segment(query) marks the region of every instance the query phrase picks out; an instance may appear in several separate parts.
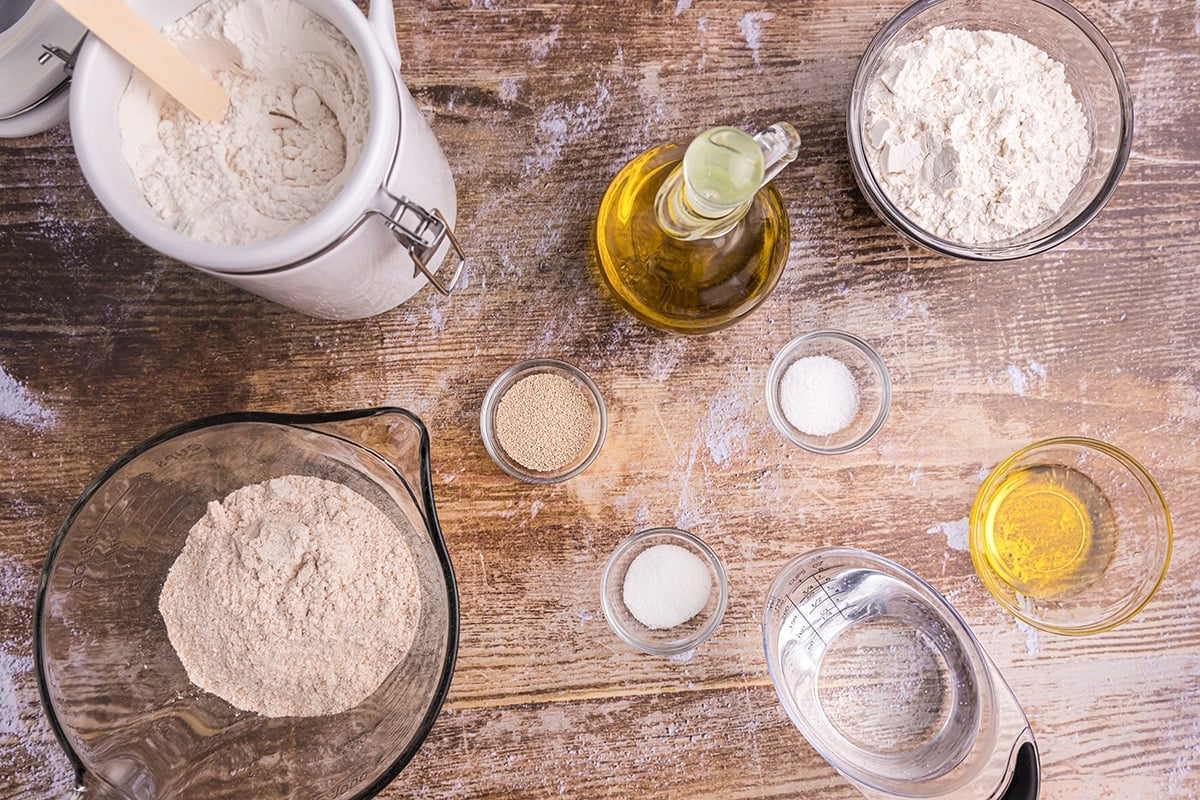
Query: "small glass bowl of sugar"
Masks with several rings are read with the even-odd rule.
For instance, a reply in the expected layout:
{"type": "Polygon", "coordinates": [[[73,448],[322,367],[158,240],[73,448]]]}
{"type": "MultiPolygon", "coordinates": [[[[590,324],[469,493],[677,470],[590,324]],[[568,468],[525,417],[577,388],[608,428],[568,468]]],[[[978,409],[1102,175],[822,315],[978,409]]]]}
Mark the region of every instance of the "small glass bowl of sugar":
{"type": "Polygon", "coordinates": [[[886,366],[876,351],[867,343],[853,334],[834,330],[822,330],[802,335],[789,342],[776,356],[767,374],[766,396],[769,415],[776,428],[789,440],[807,451],[819,454],[843,454],[861,447],[879,431],[888,416],[891,403],[891,380],[886,366]]]}
{"type": "Polygon", "coordinates": [[[694,649],[714,632],[722,618],[728,601],[728,581],[720,559],[710,547],[691,533],[674,528],[653,528],[637,532],[617,546],[607,561],[601,580],[601,606],[608,624],[621,639],[643,652],[659,655],[672,655],[694,649]]]}

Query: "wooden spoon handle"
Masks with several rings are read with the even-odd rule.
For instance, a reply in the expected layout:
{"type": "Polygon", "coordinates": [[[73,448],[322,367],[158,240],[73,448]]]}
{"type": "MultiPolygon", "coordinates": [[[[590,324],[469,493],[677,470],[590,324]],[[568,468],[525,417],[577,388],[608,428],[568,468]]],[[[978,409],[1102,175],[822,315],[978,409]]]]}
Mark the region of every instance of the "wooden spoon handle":
{"type": "Polygon", "coordinates": [[[229,103],[227,93],[213,78],[188,59],[145,20],[121,0],[55,0],[61,7],[199,118],[208,122],[223,122],[229,103]]]}

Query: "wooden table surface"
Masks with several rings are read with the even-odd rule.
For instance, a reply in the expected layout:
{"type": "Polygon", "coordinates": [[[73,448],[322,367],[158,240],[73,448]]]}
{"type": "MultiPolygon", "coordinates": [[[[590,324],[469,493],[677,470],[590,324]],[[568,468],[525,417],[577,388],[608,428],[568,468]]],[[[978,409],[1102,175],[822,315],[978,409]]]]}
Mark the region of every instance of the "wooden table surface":
{"type": "Polygon", "coordinates": [[[1200,797],[1200,457],[1200,4],[1083,0],[1078,5],[1111,39],[1128,73],[1137,119],[1131,159],[1112,201],[1086,230],[1054,251],[1014,263],[987,265],[933,256],[902,241],[870,211],[851,178],[843,113],[856,61],[872,34],[902,3],[853,0],[514,3],[507,0],[419,0],[396,4],[406,79],[444,148],[459,183],[459,234],[470,255],[465,286],[449,300],[426,290],[394,311],[356,323],[315,320],[218,282],[141,246],[106,215],[79,172],[66,125],[0,147],[0,796],[65,797],[72,776],[39,706],[30,641],[37,576],[58,523],[89,481],[128,447],[187,419],[235,410],[306,412],[398,404],[417,413],[431,430],[435,496],[461,591],[460,655],[447,704],[422,750],[382,796],[401,797],[857,797],[790,724],[769,681],[759,636],[765,586],[785,560],[819,545],[855,545],[901,562],[929,580],[965,617],[1022,702],[1041,746],[1045,799],[1200,797]],[[636,152],[722,122],[757,129],[782,119],[795,123],[804,140],[799,161],[778,178],[795,238],[778,290],[752,317],[718,334],[684,338],[647,328],[616,306],[600,283],[592,249],[593,216],[608,180],[636,152]],[[1107,439],[1141,460],[1162,485],[1177,531],[1172,566],[1159,593],[1135,620],[1109,633],[1071,639],[1022,627],[985,593],[964,547],[966,513],[985,472],[1017,447],[1059,433],[1107,439]],[[600,609],[599,576],[610,550],[634,529],[679,525],[705,538],[726,562],[731,592],[727,615],[712,639],[680,658],[639,655],[608,630],[600,609]],[[610,431],[602,454],[583,476],[538,488],[506,477],[486,456],[477,420],[485,388],[504,367],[530,356],[565,357],[593,375],[609,405],[610,431]],[[794,335],[820,328],[849,329],[875,344],[895,381],[892,416],[874,441],[848,456],[813,456],[790,445],[771,427],[762,394],[771,356],[794,335]]]}

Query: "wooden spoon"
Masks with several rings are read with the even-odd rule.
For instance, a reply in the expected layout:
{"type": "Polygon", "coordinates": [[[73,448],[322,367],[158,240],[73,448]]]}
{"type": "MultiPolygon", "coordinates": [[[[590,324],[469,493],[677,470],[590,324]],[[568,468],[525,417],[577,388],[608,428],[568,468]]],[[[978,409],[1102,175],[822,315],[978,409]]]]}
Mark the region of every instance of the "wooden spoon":
{"type": "Polygon", "coordinates": [[[121,0],[55,0],[61,7],[124,58],[177,100],[200,119],[209,122],[223,122],[229,103],[228,94],[213,78],[188,59],[145,20],[121,0]]]}

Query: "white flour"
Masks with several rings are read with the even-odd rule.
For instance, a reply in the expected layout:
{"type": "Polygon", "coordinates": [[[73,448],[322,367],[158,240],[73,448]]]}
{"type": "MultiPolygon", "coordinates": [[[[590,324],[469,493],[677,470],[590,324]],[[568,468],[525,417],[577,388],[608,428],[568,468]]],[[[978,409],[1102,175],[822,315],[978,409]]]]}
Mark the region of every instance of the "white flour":
{"type": "Polygon", "coordinates": [[[219,502],[211,502],[204,517],[194,525],[165,582],[158,605],[171,642],[192,683],[240,708],[271,717],[333,714],[354,707],[373,693],[409,650],[415,635],[420,609],[420,589],[414,561],[401,532],[375,505],[342,484],[306,476],[291,475],[238,489],[219,502]]]}
{"type": "Polygon", "coordinates": [[[211,71],[230,96],[230,107],[224,123],[202,123],[136,70],[120,102],[118,116],[123,154],[149,204],[171,227],[195,239],[216,244],[247,244],[271,239],[308,220],[329,204],[346,182],[363,148],[369,121],[368,91],[365,73],[353,47],[336,28],[295,0],[211,0],[163,31],[190,58],[211,71]]]}
{"type": "Polygon", "coordinates": [[[1022,38],[994,31],[970,31],[937,27],[920,39],[897,48],[890,62],[868,89],[865,133],[867,158],[888,197],[918,225],[943,238],[968,244],[998,241],[1031,229],[1055,216],[1080,178],[1091,145],[1083,110],[1073,95],[1062,65],[1022,38]]]}
{"type": "Polygon", "coordinates": [[[0,422],[9,421],[37,428],[45,427],[53,421],[55,416],[50,410],[42,406],[32,394],[0,365],[0,422]]]}

